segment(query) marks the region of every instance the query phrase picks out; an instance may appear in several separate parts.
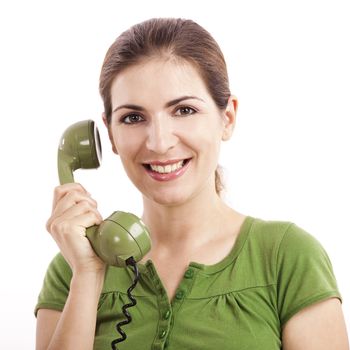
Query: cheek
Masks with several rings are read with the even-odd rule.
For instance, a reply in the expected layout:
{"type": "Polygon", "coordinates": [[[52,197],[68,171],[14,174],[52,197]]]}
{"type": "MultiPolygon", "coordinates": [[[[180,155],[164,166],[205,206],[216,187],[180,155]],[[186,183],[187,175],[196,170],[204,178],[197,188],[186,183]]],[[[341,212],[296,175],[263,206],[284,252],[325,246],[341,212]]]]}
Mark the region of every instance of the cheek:
{"type": "Polygon", "coordinates": [[[132,157],[133,154],[139,149],[141,141],[141,138],[134,133],[128,132],[115,132],[114,135],[115,145],[121,158],[127,158],[132,157]]]}
{"type": "Polygon", "coordinates": [[[191,135],[193,140],[199,147],[204,148],[208,148],[208,152],[215,151],[220,147],[221,141],[222,131],[220,125],[217,123],[209,123],[207,124],[201,124],[189,129],[191,135]]]}

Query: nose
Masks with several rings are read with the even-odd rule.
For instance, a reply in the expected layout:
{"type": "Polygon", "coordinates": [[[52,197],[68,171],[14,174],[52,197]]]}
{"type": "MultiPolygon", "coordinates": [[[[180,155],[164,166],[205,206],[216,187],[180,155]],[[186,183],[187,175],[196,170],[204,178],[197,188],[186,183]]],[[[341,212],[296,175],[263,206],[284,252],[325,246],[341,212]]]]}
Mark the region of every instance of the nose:
{"type": "Polygon", "coordinates": [[[160,154],[166,154],[169,150],[175,146],[178,141],[177,137],[174,132],[171,121],[165,115],[161,115],[152,119],[148,127],[148,133],[147,137],[146,146],[150,151],[160,154]]]}

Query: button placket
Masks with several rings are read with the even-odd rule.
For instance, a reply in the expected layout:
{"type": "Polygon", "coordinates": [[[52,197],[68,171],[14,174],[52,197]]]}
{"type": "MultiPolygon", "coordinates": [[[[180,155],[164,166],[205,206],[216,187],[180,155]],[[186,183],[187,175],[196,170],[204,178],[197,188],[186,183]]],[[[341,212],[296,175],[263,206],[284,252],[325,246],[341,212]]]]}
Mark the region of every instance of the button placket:
{"type": "Polygon", "coordinates": [[[160,308],[160,310],[158,326],[158,342],[159,346],[163,348],[164,345],[169,333],[171,322],[171,313],[172,315],[171,307],[168,300],[166,293],[158,296],[159,310],[160,308]]]}
{"type": "Polygon", "coordinates": [[[189,267],[185,272],[176,292],[171,302],[171,311],[172,309],[171,318],[169,315],[170,323],[170,329],[165,339],[164,350],[169,346],[169,342],[171,342],[171,334],[174,322],[181,322],[181,318],[177,318],[176,312],[177,313],[181,307],[182,303],[185,301],[186,297],[190,292],[192,288],[195,278],[197,272],[196,268],[189,267]]]}
{"type": "Polygon", "coordinates": [[[186,270],[175,294],[173,299],[171,301],[168,299],[166,291],[157,273],[153,264],[149,264],[149,269],[152,275],[152,279],[153,285],[157,291],[157,295],[159,311],[158,331],[152,346],[152,350],[164,349],[168,347],[169,343],[169,337],[171,337],[171,332],[174,322],[174,317],[176,313],[180,308],[186,297],[191,291],[197,271],[196,267],[190,266],[186,270]]]}
{"type": "Polygon", "coordinates": [[[149,265],[149,269],[153,286],[156,294],[159,312],[159,318],[158,322],[157,333],[154,339],[152,346],[152,350],[159,350],[164,349],[169,333],[171,325],[171,319],[172,311],[171,306],[168,299],[166,291],[155,269],[154,265],[151,262],[149,265]]]}
{"type": "Polygon", "coordinates": [[[195,279],[196,271],[196,269],[190,266],[185,272],[179,286],[171,303],[173,308],[173,313],[180,308],[181,305],[185,298],[190,292],[195,279]]]}
{"type": "Polygon", "coordinates": [[[164,300],[159,300],[160,316],[160,318],[158,324],[158,339],[155,339],[152,349],[163,349],[168,338],[171,325],[171,314],[172,314],[169,303],[167,301],[165,304],[164,300]]]}

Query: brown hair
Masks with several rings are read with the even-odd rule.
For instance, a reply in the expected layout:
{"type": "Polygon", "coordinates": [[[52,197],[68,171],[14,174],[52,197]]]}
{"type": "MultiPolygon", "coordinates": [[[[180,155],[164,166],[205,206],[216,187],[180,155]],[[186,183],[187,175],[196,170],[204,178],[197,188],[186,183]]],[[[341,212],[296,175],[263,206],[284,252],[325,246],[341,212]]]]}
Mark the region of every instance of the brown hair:
{"type": "MultiPolygon", "coordinates": [[[[192,20],[167,18],[155,18],[135,25],[120,35],[111,46],[107,52],[101,69],[99,90],[104,104],[105,113],[108,123],[110,123],[112,111],[111,96],[111,86],[115,77],[123,70],[138,63],[144,59],[161,56],[187,61],[197,69],[215,103],[219,110],[225,110],[230,94],[228,75],[224,57],[218,44],[206,30],[192,20]]],[[[215,183],[216,191],[219,195],[223,187],[218,170],[215,173],[215,183]]]]}

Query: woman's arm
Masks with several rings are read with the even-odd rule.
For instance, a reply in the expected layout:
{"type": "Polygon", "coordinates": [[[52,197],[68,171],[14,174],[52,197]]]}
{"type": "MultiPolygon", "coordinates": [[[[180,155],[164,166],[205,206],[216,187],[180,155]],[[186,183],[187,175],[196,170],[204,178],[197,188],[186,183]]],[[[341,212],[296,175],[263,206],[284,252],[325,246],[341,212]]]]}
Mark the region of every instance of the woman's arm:
{"type": "Polygon", "coordinates": [[[55,240],[63,256],[70,267],[72,274],[70,282],[69,291],[62,314],[51,310],[39,310],[37,324],[37,350],[58,350],[89,350],[93,348],[98,303],[103,285],[106,266],[104,262],[96,256],[86,236],[85,228],[99,223],[103,220],[97,209],[97,204],[82,186],[76,183],[73,183],[55,187],[52,212],[46,226],[48,231],[55,240]]]}
{"type": "Polygon", "coordinates": [[[45,309],[38,310],[37,321],[36,350],[52,350],[56,349],[75,350],[86,350],[93,349],[97,309],[99,299],[103,284],[104,276],[104,272],[98,274],[92,273],[78,275],[72,278],[69,295],[63,311],[61,312],[45,309]]]}
{"type": "Polygon", "coordinates": [[[349,350],[349,345],[344,317],[339,299],[331,298],[307,307],[300,311],[289,320],[283,328],[282,336],[283,350],[349,350]]]}

